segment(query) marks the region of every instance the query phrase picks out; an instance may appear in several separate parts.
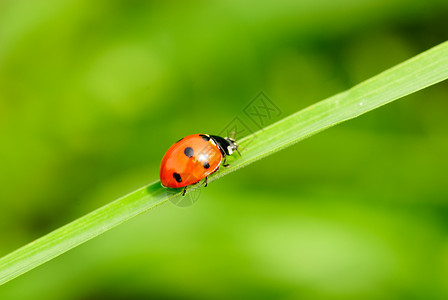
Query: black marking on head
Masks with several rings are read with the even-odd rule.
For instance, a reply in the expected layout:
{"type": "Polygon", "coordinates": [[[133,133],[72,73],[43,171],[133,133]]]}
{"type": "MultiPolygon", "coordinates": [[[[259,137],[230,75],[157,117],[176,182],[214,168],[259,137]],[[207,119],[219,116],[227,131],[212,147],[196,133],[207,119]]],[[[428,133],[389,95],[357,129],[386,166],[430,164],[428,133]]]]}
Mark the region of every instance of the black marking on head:
{"type": "Polygon", "coordinates": [[[203,134],[199,134],[200,138],[201,136],[204,141],[209,141],[210,140],[210,136],[203,134]]]}
{"type": "Polygon", "coordinates": [[[184,149],[184,153],[186,156],[191,158],[194,154],[193,148],[189,147],[187,147],[184,149]]]}
{"type": "Polygon", "coordinates": [[[184,139],[182,138],[180,139],[175,143],[181,142],[180,141],[184,139]]]}
{"type": "Polygon", "coordinates": [[[204,168],[207,169],[210,167],[209,162],[204,162],[203,165],[204,168]]]}
{"type": "Polygon", "coordinates": [[[180,174],[174,172],[173,174],[173,178],[178,182],[182,182],[182,179],[180,174]]]}

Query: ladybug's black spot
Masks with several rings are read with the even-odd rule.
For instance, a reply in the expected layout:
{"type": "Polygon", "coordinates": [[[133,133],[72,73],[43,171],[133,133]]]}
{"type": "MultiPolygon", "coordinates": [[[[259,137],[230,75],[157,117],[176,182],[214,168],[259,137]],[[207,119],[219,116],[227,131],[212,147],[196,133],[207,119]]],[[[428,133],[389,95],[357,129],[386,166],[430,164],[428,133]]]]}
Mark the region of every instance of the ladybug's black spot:
{"type": "Polygon", "coordinates": [[[182,138],[180,139],[175,143],[181,142],[180,141],[184,139],[182,138]]]}
{"type": "Polygon", "coordinates": [[[184,150],[184,154],[188,157],[192,157],[194,154],[194,152],[192,148],[190,147],[186,147],[184,150]]]}
{"type": "Polygon", "coordinates": [[[204,168],[207,169],[210,167],[209,162],[204,162],[203,165],[204,168]]]}
{"type": "Polygon", "coordinates": [[[209,141],[210,139],[211,138],[207,135],[201,134],[198,135],[201,136],[204,141],[209,141]]]}
{"type": "Polygon", "coordinates": [[[182,180],[181,175],[177,173],[173,173],[173,178],[178,182],[182,182],[182,180]]]}

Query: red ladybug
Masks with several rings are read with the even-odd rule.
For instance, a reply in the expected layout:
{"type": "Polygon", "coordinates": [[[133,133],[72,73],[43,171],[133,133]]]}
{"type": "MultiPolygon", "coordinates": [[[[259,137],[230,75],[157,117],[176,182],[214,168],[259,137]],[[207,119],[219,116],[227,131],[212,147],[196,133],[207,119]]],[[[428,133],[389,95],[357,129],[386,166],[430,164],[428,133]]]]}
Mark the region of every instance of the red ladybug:
{"type": "Polygon", "coordinates": [[[205,134],[194,134],[183,138],[171,146],[165,154],[162,160],[160,170],[160,177],[161,183],[164,187],[175,188],[185,187],[182,195],[184,195],[188,186],[196,183],[205,178],[205,186],[207,186],[207,177],[217,171],[223,159],[223,166],[227,168],[226,159],[226,155],[232,155],[236,150],[239,154],[238,146],[233,138],[216,136],[205,134]]]}

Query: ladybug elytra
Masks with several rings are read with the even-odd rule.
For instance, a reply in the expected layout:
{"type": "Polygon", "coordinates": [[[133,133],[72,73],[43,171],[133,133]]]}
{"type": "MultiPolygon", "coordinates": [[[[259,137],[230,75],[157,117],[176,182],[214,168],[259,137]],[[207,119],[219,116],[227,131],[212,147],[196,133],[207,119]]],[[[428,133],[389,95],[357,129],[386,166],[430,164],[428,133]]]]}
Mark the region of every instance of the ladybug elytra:
{"type": "Polygon", "coordinates": [[[165,154],[162,160],[160,170],[160,177],[161,183],[164,187],[175,188],[185,187],[182,195],[184,195],[188,186],[197,183],[205,178],[205,186],[207,186],[207,177],[217,171],[222,161],[224,167],[227,167],[226,160],[227,155],[232,155],[236,150],[239,154],[238,145],[233,138],[204,134],[194,134],[183,138],[171,146],[165,154]]]}

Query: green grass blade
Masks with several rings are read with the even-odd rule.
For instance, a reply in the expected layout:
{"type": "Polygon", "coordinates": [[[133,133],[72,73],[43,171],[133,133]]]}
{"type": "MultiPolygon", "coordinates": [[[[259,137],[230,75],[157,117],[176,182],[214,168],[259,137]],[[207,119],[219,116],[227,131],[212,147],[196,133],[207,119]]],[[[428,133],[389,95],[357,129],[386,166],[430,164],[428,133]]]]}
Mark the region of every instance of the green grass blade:
{"type": "Polygon", "coordinates": [[[133,217],[170,199],[163,189],[158,180],[157,182],[141,188],[92,212],[36,240],[0,259],[0,285],[67,251],[133,217]]]}
{"type": "Polygon", "coordinates": [[[255,161],[287,147],[310,136],[337,124],[356,117],[388,103],[442,81],[448,78],[448,41],[447,41],[367,80],[346,91],[319,102],[281,120],[240,141],[241,145],[245,146],[245,143],[250,142],[242,157],[230,168],[223,170],[216,176],[218,177],[245,166],[255,161]]]}
{"type": "MultiPolygon", "coordinates": [[[[212,181],[229,173],[293,144],[327,128],[360,115],[397,99],[439,82],[448,78],[448,42],[441,44],[344,92],[317,103],[253,134],[238,142],[247,149],[240,158],[236,158],[228,168],[222,168],[209,179],[212,181]]],[[[164,190],[157,181],[108,204],[54,231],[0,259],[0,285],[75,247],[133,217],[170,199],[179,195],[171,195],[164,190]]]]}

